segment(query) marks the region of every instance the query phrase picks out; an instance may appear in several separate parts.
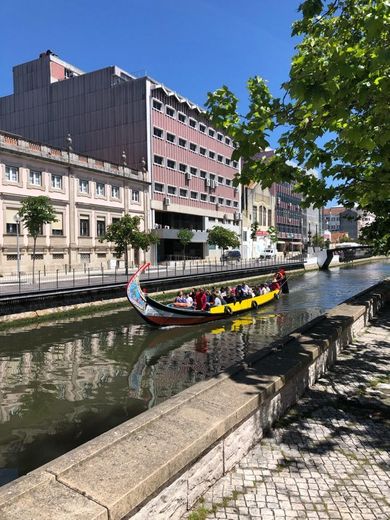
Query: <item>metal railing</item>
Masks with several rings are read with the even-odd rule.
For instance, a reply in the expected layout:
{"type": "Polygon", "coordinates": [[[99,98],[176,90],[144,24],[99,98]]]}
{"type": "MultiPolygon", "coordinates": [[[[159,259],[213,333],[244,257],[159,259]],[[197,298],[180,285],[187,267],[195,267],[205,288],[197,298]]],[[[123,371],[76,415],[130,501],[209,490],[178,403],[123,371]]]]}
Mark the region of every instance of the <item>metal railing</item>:
{"type": "MultiPolygon", "coordinates": [[[[37,270],[34,277],[32,273],[22,273],[0,277],[0,296],[25,293],[98,286],[126,283],[130,275],[135,272],[137,268],[131,268],[127,276],[124,268],[107,269],[102,265],[98,269],[85,266],[80,269],[72,269],[66,268],[49,271],[47,269],[37,270]]],[[[199,261],[193,260],[163,262],[151,267],[141,275],[141,280],[149,280],[174,277],[183,277],[200,274],[237,271],[269,267],[271,270],[277,266],[303,263],[303,257],[300,253],[285,258],[279,257],[268,259],[246,259],[222,261],[216,259],[209,261],[203,260],[199,261]]]]}

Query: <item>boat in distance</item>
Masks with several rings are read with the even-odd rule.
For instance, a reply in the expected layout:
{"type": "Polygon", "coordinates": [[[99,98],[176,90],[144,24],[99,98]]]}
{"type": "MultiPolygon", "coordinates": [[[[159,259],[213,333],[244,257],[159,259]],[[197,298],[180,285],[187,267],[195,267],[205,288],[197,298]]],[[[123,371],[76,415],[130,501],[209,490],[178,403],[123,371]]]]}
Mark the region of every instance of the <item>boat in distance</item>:
{"type": "Polygon", "coordinates": [[[146,263],[140,267],[136,273],[131,277],[127,285],[126,290],[127,298],[137,312],[148,324],[159,327],[195,325],[227,318],[245,312],[256,309],[261,306],[279,297],[280,289],[272,290],[269,293],[244,299],[231,303],[210,307],[209,310],[197,310],[186,307],[175,307],[174,304],[163,304],[153,299],[143,292],[140,286],[139,278],[142,273],[149,267],[150,263],[146,263]]]}

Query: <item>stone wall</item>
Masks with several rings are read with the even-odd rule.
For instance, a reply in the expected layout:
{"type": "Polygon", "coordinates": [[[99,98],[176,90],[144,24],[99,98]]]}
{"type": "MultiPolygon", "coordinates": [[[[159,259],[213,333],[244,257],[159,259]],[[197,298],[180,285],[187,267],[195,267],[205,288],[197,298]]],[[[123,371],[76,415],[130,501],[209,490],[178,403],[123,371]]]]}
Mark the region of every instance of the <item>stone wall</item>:
{"type": "Polygon", "coordinates": [[[334,363],[341,348],[349,343],[390,298],[390,281],[389,279],[335,308],[249,358],[245,366],[237,366],[214,378],[197,384],[165,402],[0,489],[0,519],[7,520],[22,518],[45,520],[104,519],[108,520],[141,519],[179,519],[196,501],[210,485],[232,468],[263,435],[266,431],[328,367],[334,363]]]}

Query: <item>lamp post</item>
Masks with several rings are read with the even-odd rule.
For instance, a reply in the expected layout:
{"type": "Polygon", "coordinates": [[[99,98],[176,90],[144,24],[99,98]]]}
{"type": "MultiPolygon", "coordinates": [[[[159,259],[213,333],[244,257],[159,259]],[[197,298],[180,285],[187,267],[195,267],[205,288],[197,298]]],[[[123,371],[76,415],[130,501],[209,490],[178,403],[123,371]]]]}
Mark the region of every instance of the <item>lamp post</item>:
{"type": "Polygon", "coordinates": [[[311,229],[311,225],[309,221],[308,239],[308,247],[312,246],[311,245],[311,235],[312,237],[311,229]]]}
{"type": "Polygon", "coordinates": [[[19,228],[21,220],[22,220],[19,214],[17,212],[15,216],[14,215],[14,220],[16,223],[16,237],[17,257],[17,273],[18,281],[20,278],[20,262],[19,243],[19,228]]]}

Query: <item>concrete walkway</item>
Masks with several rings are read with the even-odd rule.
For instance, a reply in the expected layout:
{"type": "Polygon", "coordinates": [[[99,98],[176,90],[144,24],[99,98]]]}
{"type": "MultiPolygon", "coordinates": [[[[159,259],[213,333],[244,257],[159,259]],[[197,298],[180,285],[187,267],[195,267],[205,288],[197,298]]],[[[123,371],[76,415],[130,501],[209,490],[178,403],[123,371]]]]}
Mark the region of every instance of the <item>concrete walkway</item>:
{"type": "Polygon", "coordinates": [[[184,517],[192,520],[219,519],[243,520],[250,519],[330,519],[353,520],[390,519],[390,306],[387,306],[376,321],[351,345],[345,349],[333,369],[325,375],[273,429],[268,436],[252,449],[236,468],[216,483],[190,513],[184,517]]]}

